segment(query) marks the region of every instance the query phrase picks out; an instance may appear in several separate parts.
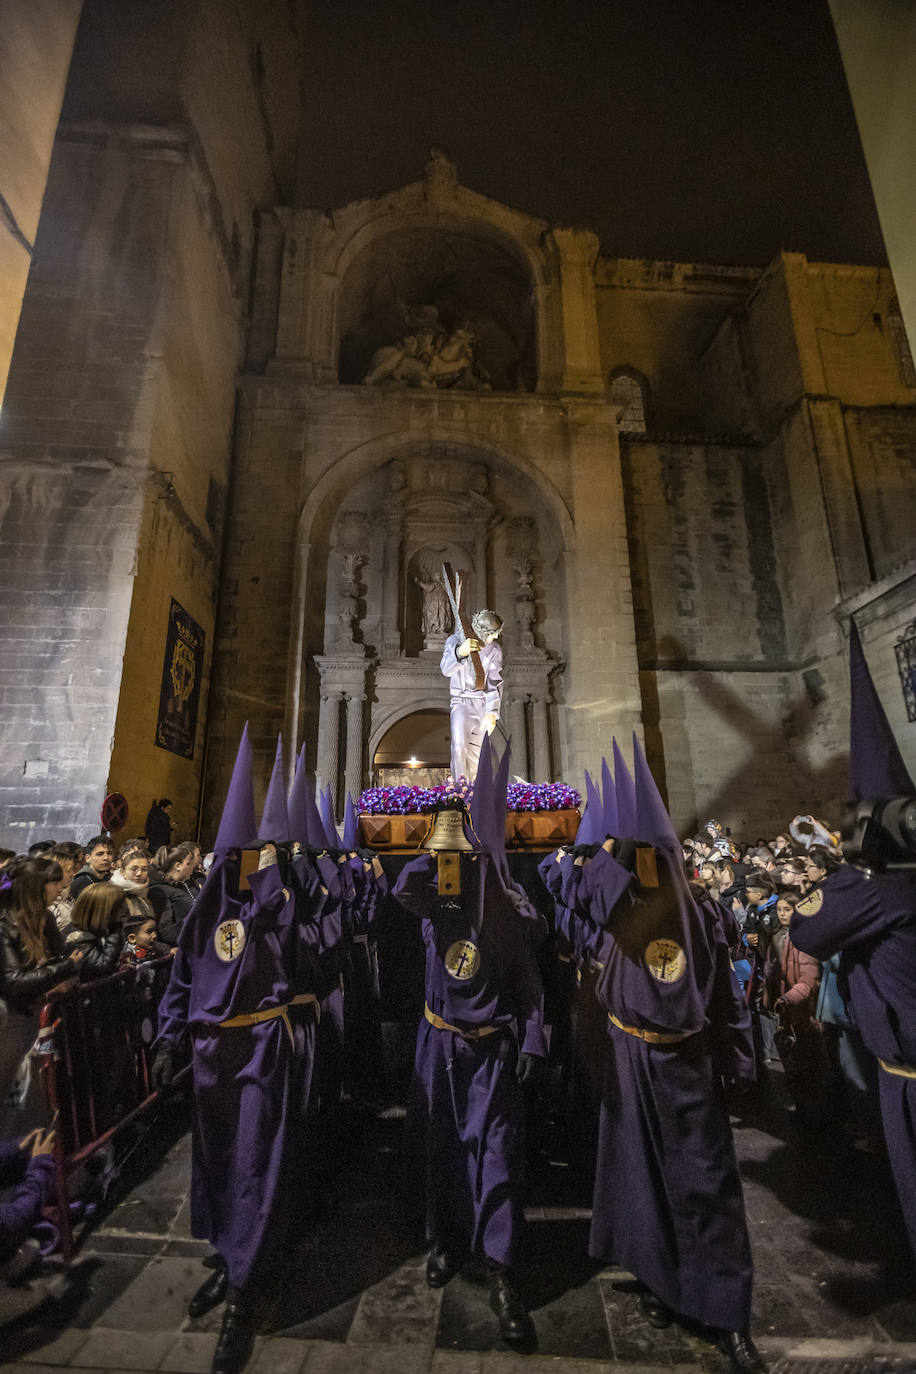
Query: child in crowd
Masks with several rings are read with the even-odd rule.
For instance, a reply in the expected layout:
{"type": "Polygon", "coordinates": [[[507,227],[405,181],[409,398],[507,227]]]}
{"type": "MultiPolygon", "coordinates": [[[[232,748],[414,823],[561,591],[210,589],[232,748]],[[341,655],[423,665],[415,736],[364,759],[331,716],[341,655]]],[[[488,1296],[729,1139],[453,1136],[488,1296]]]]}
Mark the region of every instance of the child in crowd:
{"type": "Polygon", "coordinates": [[[157,923],[154,916],[130,915],[125,919],[122,929],[125,937],[120,959],[120,969],[133,967],[174,952],[169,945],[157,939],[157,923]]]}

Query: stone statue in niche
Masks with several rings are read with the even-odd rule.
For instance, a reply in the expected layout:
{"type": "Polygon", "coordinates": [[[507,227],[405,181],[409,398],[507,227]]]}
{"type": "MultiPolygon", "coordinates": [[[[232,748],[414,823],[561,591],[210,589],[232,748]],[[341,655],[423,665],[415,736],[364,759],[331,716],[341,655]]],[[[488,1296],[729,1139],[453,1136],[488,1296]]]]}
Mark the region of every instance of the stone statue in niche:
{"type": "Polygon", "coordinates": [[[422,619],[421,628],[425,637],[444,637],[450,632],[452,615],[445,589],[440,576],[429,578],[428,574],[414,579],[423,594],[422,619]]]}
{"type": "Polygon", "coordinates": [[[468,324],[463,324],[449,334],[440,322],[438,308],[432,305],[419,305],[405,309],[405,318],[412,331],[394,344],[384,346],[376,351],[364,380],[364,384],[435,389],[453,388],[491,391],[486,375],[475,359],[476,336],[468,324]]]}
{"type": "Polygon", "coordinates": [[[363,554],[356,552],[343,553],[338,616],[340,627],[340,643],[345,644],[355,643],[354,633],[359,617],[360,566],[366,561],[363,554]]]}

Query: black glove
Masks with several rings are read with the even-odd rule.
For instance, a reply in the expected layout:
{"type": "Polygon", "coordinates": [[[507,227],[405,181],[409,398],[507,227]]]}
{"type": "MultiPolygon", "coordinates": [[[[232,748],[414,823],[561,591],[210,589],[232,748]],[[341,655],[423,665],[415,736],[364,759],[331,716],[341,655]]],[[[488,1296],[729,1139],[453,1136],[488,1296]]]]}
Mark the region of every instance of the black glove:
{"type": "Polygon", "coordinates": [[[539,1077],[542,1061],[541,1057],[526,1053],[520,1053],[516,1070],[516,1078],[520,1085],[529,1087],[534,1085],[539,1077]]]}
{"type": "Polygon", "coordinates": [[[171,1085],[173,1074],[173,1053],[171,1048],[163,1045],[156,1050],[150,1069],[150,1078],[152,1089],[161,1095],[166,1093],[171,1085]]]}
{"type": "Polygon", "coordinates": [[[614,840],[611,852],[613,858],[623,867],[632,873],[636,873],[636,860],[637,842],[631,839],[619,838],[614,840]]]}

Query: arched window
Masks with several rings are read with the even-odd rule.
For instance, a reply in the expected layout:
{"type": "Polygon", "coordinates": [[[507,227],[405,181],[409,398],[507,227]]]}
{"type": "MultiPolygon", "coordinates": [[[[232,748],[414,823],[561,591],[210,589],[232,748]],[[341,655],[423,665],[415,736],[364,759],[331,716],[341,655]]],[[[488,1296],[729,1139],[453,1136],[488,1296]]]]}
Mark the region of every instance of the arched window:
{"type": "Polygon", "coordinates": [[[886,312],[887,329],[902,385],[909,387],[916,387],[916,370],[897,296],[888,305],[886,312]]]}
{"type": "Polygon", "coordinates": [[[620,432],[645,434],[647,429],[648,393],[648,384],[645,378],[634,369],[624,368],[615,371],[611,376],[610,387],[610,400],[617,414],[617,425],[620,432]]]}

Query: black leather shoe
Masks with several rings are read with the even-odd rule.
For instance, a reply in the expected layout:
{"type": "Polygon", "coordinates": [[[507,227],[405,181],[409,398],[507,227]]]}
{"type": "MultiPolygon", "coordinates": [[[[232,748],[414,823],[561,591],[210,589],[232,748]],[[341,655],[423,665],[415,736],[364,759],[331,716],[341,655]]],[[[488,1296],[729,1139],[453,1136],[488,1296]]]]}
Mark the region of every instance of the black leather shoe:
{"type": "Polygon", "coordinates": [[[188,1315],[192,1318],[200,1317],[210,1311],[225,1299],[228,1288],[228,1271],[224,1266],[214,1270],[194,1294],[188,1304],[188,1315]]]}
{"type": "Polygon", "coordinates": [[[489,1300],[490,1306],[497,1317],[501,1339],[508,1345],[515,1348],[534,1348],[536,1344],[536,1335],[534,1325],[525,1306],[506,1273],[491,1274],[489,1300]]]}
{"type": "Polygon", "coordinates": [[[254,1332],[247,1309],[242,1304],[229,1301],[226,1306],[221,1328],[211,1368],[211,1374],[241,1374],[252,1355],[254,1340],[254,1332]]]}
{"type": "Polygon", "coordinates": [[[658,1329],[664,1329],[671,1325],[673,1318],[671,1311],[666,1306],[656,1295],[649,1290],[645,1290],[640,1293],[639,1301],[641,1310],[648,1323],[658,1329]]]}
{"type": "Polygon", "coordinates": [[[435,1289],[444,1287],[458,1271],[461,1266],[461,1262],[447,1252],[440,1244],[436,1242],[429,1251],[426,1266],[426,1278],[428,1286],[435,1289]]]}
{"type": "Polygon", "coordinates": [[[767,1367],[762,1357],[756,1348],[748,1332],[723,1332],[717,1343],[720,1349],[728,1357],[731,1374],[767,1374],[767,1367]]]}

